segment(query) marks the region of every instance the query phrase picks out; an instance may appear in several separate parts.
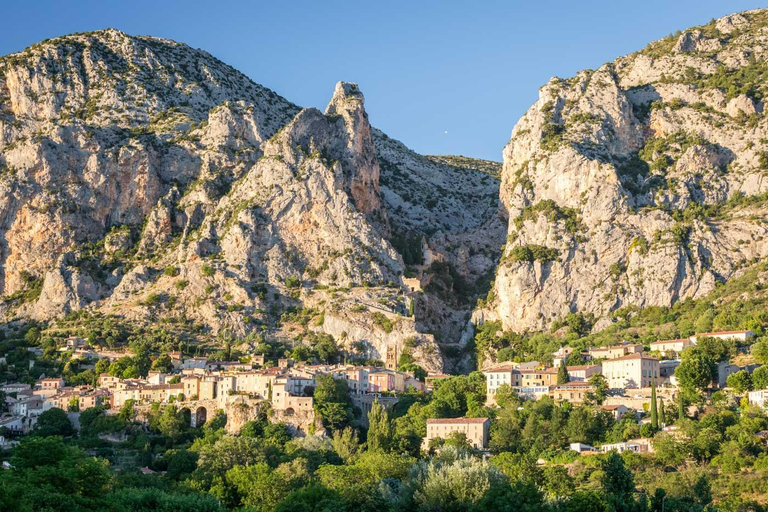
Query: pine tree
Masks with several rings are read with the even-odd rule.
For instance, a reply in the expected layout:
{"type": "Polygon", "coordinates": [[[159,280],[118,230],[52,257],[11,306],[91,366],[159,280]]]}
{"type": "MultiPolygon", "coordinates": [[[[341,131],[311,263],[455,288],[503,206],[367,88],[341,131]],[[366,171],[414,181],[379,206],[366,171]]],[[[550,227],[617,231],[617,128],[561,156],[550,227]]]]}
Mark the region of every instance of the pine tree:
{"type": "Polygon", "coordinates": [[[367,446],[369,451],[383,451],[389,446],[392,434],[389,420],[387,412],[377,399],[372,405],[371,411],[368,415],[369,426],[367,440],[367,446]]]}
{"type": "Polygon", "coordinates": [[[651,425],[655,430],[658,429],[659,424],[658,423],[658,414],[657,401],[655,381],[652,382],[652,387],[651,402],[650,406],[651,410],[650,409],[651,417],[651,425]]]}
{"type": "Polygon", "coordinates": [[[567,367],[564,363],[559,366],[557,377],[557,384],[560,385],[568,383],[570,379],[567,369],[567,367]]]}

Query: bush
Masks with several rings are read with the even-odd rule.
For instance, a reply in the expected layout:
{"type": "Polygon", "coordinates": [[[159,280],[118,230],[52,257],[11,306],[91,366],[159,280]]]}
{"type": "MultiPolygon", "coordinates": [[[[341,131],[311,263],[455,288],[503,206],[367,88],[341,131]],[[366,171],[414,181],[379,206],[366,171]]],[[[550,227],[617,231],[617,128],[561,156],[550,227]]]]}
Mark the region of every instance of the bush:
{"type": "Polygon", "coordinates": [[[213,267],[212,267],[208,264],[204,264],[201,268],[201,274],[205,277],[211,277],[214,275],[215,271],[213,267]]]}
{"type": "Polygon", "coordinates": [[[286,278],[284,282],[285,286],[291,289],[296,289],[301,287],[302,283],[300,278],[295,276],[290,276],[286,278]]]}
{"type": "Polygon", "coordinates": [[[521,262],[527,262],[531,263],[537,261],[544,263],[557,260],[559,256],[559,251],[556,249],[534,244],[529,244],[522,246],[517,246],[513,248],[511,256],[512,261],[521,262]]]}
{"type": "Polygon", "coordinates": [[[176,266],[168,265],[170,266],[166,266],[163,272],[163,275],[171,277],[174,277],[179,275],[179,270],[176,266]]]}
{"type": "Polygon", "coordinates": [[[380,327],[383,331],[387,333],[392,333],[394,324],[387,316],[380,312],[376,312],[372,314],[372,318],[376,326],[380,327]]]}

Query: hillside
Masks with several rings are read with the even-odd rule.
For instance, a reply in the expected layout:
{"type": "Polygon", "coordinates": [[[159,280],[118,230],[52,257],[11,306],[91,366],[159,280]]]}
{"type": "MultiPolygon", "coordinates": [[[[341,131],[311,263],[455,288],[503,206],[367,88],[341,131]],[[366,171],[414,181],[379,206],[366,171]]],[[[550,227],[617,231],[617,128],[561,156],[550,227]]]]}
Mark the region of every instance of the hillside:
{"type": "Polygon", "coordinates": [[[492,269],[504,234],[498,215],[498,181],[468,164],[462,168],[428,160],[369,126],[362,93],[355,84],[339,83],[325,111],[296,106],[204,52],[166,39],[130,36],[112,29],[48,40],[0,60],[0,286],[5,296],[0,313],[6,319],[55,320],[84,310],[134,324],[160,325],[182,338],[203,341],[225,331],[241,336],[256,334],[295,344],[310,330],[329,333],[354,356],[384,360],[391,351],[396,362],[407,338],[415,359],[428,369],[441,370],[444,362],[432,332],[450,332],[467,322],[474,296],[473,283],[492,269]],[[411,297],[402,277],[407,273],[427,279],[434,271],[421,265],[422,237],[471,290],[463,303],[452,303],[449,317],[431,315],[429,291],[417,297],[413,317],[409,312],[411,297]],[[283,329],[281,317],[309,309],[319,318],[299,334],[283,329]],[[494,235],[477,236],[488,226],[494,235]]]}
{"type": "Polygon", "coordinates": [[[508,221],[507,242],[491,293],[475,315],[475,322],[500,321],[504,329],[519,332],[548,329],[571,313],[594,316],[594,333],[611,326],[618,310],[672,305],[682,300],[706,297],[720,284],[740,275],[767,254],[768,128],[763,101],[768,86],[763,78],[768,67],[768,11],[760,10],[728,16],[653,43],[643,50],[568,79],[552,78],[539,92],[539,99],[513,128],[512,137],[505,148],[500,195],[508,221]]]}

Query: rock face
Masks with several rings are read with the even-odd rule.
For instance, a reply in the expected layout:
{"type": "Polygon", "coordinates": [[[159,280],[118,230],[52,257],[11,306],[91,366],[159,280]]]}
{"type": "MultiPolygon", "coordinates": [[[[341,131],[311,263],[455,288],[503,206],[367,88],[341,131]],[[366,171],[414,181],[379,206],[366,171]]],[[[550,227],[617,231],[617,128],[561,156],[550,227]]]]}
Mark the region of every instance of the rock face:
{"type": "MultiPolygon", "coordinates": [[[[426,159],[371,127],[364,106],[364,97],[355,84],[339,82],[325,111],[299,108],[206,53],[172,41],[109,30],[46,40],[20,53],[0,58],[0,288],[5,297],[0,310],[6,321],[18,317],[47,321],[81,309],[116,315],[133,322],[155,322],[205,335],[225,329],[241,335],[256,331],[269,335],[283,312],[305,307],[329,310],[328,331],[347,344],[369,341],[373,357],[402,352],[405,339],[418,338],[414,356],[426,369],[441,370],[444,362],[431,331],[451,331],[448,321],[417,305],[414,316],[405,306],[410,290],[403,281],[407,265],[421,266],[422,261],[403,261],[403,240],[426,240],[471,286],[492,268],[505,232],[497,213],[498,180],[472,168],[471,162],[455,165],[426,159]],[[400,304],[387,310],[397,328],[384,337],[370,319],[349,317],[356,289],[364,286],[371,302],[400,304]],[[482,234],[488,225],[498,238],[482,234]]],[[[471,310],[471,300],[450,309],[464,323],[471,310]]],[[[418,270],[428,278],[429,267],[418,270]]]]}
{"type": "Polygon", "coordinates": [[[763,78],[768,70],[768,11],[760,10],[733,15],[651,44],[648,48],[567,80],[554,78],[540,89],[539,99],[516,125],[505,149],[501,187],[502,213],[508,217],[507,243],[487,305],[475,312],[475,321],[500,320],[505,329],[520,331],[543,329],[572,312],[595,315],[596,325],[610,323],[610,313],[620,308],[670,304],[681,299],[700,297],[768,253],[766,218],[768,207],[768,122],[763,114],[762,99],[768,90],[763,78]]]}

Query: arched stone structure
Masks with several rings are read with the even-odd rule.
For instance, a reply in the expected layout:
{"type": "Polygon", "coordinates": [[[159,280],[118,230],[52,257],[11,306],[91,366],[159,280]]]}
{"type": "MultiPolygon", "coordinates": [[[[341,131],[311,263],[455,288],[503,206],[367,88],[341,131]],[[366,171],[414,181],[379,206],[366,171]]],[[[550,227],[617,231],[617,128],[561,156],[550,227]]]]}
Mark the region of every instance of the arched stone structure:
{"type": "Polygon", "coordinates": [[[190,426],[195,427],[200,427],[204,425],[208,418],[208,409],[204,406],[199,406],[194,410],[196,411],[192,414],[190,426]]]}

